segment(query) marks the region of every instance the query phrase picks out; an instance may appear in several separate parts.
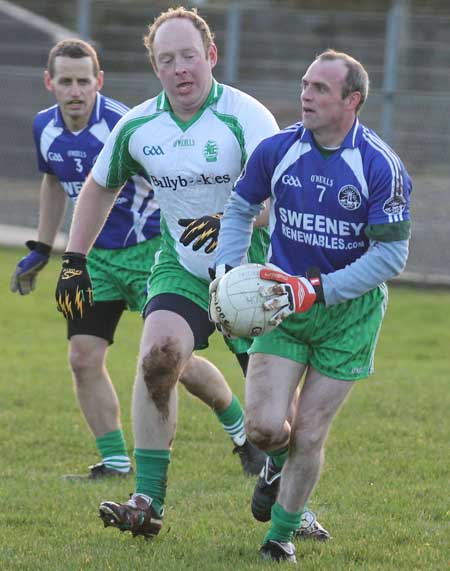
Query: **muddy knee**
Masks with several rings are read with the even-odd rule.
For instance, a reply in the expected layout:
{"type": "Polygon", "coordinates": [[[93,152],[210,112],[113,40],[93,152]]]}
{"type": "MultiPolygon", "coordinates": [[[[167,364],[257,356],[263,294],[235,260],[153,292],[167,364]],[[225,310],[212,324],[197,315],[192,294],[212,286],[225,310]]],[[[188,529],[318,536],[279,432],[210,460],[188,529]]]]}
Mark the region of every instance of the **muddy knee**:
{"type": "Polygon", "coordinates": [[[146,353],[142,359],[142,369],[143,379],[151,397],[159,411],[164,414],[168,414],[168,405],[171,393],[178,379],[181,369],[181,352],[177,342],[169,338],[162,343],[154,346],[146,353]]]}

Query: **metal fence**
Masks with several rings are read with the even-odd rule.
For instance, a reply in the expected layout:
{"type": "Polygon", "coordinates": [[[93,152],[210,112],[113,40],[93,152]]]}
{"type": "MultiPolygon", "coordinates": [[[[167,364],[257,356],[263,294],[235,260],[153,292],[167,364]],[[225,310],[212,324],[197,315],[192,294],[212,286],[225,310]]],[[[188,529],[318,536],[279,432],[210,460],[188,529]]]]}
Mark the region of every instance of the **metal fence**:
{"type": "MultiPolygon", "coordinates": [[[[289,2],[262,0],[244,4],[233,1],[224,4],[201,2],[199,8],[215,32],[221,58],[216,70],[216,79],[229,81],[260,99],[273,111],[282,127],[299,119],[299,87],[301,75],[316,54],[329,47],[348,52],[365,64],[371,79],[371,94],[360,119],[387,139],[403,159],[414,178],[413,235],[408,271],[424,275],[433,275],[435,280],[447,283],[450,270],[449,230],[450,206],[450,130],[450,12],[426,13],[407,0],[393,0],[390,10],[318,10],[293,8],[289,2]]],[[[37,224],[38,180],[30,125],[36,112],[54,102],[44,90],[42,76],[48,51],[58,34],[68,34],[78,26],[96,42],[106,77],[104,92],[132,106],[159,92],[159,84],[150,69],[142,42],[147,24],[171,3],[159,1],[148,2],[117,0],[78,0],[85,12],[76,12],[75,3],[52,0],[23,0],[15,4],[32,9],[40,17],[47,17],[63,28],[53,28],[38,18],[36,22],[1,9],[6,3],[0,0],[0,118],[2,129],[0,140],[0,223],[33,226],[37,224]]]]}

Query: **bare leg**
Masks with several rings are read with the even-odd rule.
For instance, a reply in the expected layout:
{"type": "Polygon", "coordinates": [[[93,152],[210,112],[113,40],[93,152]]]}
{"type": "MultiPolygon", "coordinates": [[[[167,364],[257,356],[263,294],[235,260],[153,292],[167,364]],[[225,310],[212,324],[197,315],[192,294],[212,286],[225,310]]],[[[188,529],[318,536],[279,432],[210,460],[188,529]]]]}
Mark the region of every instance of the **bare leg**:
{"type": "Polygon", "coordinates": [[[244,473],[251,475],[259,474],[267,456],[247,439],[244,427],[244,417],[239,401],[233,399],[233,394],[223,375],[212,363],[198,356],[192,356],[185,368],[180,379],[191,393],[196,396],[215,411],[222,426],[234,443],[233,453],[238,454],[244,473]]]}
{"type": "Polygon", "coordinates": [[[306,367],[289,359],[270,355],[256,353],[251,355],[246,383],[246,405],[245,409],[247,434],[249,439],[262,450],[269,451],[280,449],[288,444],[291,431],[291,426],[287,419],[290,414],[291,407],[299,381],[306,367]]]}
{"type": "Polygon", "coordinates": [[[215,411],[220,412],[224,410],[230,405],[232,398],[232,392],[221,372],[212,363],[205,359],[194,354],[188,362],[181,375],[180,380],[189,392],[198,398],[215,411]]]}
{"type": "Polygon", "coordinates": [[[177,402],[176,385],[181,372],[191,356],[194,345],[194,339],[191,328],[183,318],[172,312],[163,310],[152,312],[145,320],[138,363],[138,368],[133,397],[133,411],[135,442],[135,447],[142,449],[164,450],[170,448],[175,434],[177,418],[177,402]]]}
{"type": "Polygon", "coordinates": [[[324,458],[324,446],[328,432],[334,417],[355,383],[332,379],[322,375],[314,369],[310,369],[307,374],[304,385],[301,391],[290,439],[290,454],[283,468],[278,499],[278,503],[287,511],[294,513],[302,510],[311,494],[319,478],[324,458]]]}
{"type": "Polygon", "coordinates": [[[101,338],[89,335],[76,335],[70,339],[69,350],[69,361],[73,376],[76,393],[80,407],[90,429],[95,437],[120,429],[120,409],[117,395],[105,365],[105,359],[108,346],[108,342],[101,338]]]}

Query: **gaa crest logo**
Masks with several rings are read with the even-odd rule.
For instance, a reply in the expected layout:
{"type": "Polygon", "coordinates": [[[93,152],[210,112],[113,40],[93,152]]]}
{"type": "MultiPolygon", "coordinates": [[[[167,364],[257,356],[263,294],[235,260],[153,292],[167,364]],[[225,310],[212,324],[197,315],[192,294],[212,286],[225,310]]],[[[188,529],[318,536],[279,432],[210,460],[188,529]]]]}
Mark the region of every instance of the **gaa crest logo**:
{"type": "Polygon", "coordinates": [[[217,161],[218,151],[218,146],[216,142],[212,140],[208,140],[205,145],[203,151],[204,156],[207,162],[213,162],[217,161]]]}
{"type": "Polygon", "coordinates": [[[361,196],[359,190],[355,186],[351,185],[345,185],[339,190],[338,195],[338,200],[340,205],[346,210],[353,211],[359,208],[361,204],[361,196]]]}
{"type": "Polygon", "coordinates": [[[149,156],[156,156],[163,155],[165,154],[163,150],[160,145],[156,146],[156,145],[151,146],[145,145],[142,150],[143,150],[144,155],[149,156]]]}

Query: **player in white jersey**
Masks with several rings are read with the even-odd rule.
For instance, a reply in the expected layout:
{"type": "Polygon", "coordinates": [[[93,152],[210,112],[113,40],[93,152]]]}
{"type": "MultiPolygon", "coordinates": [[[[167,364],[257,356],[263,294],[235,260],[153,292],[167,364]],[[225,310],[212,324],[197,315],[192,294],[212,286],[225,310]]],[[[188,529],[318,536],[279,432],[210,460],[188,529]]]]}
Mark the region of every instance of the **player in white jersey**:
{"type": "MultiPolygon", "coordinates": [[[[69,344],[69,358],[80,408],[94,437],[102,461],[90,467],[89,473],[68,475],[70,479],[99,479],[130,474],[130,462],[120,421],[119,402],[105,363],[108,347],[113,343],[115,331],[124,310],[142,311],[149,272],[160,245],[160,230],[159,209],[151,187],[145,178],[137,174],[127,180],[89,254],[87,262],[93,285],[95,305],[82,319],[76,319],[69,304],[61,302],[67,321],[69,344]]],[[[38,241],[26,243],[32,251],[19,262],[11,281],[11,289],[24,295],[33,291],[38,273],[47,263],[55,235],[64,213],[67,197],[75,202],[85,179],[100,152],[109,133],[128,109],[125,105],[101,94],[103,79],[96,52],[90,44],[77,39],[69,39],[57,43],[49,53],[44,85],[56,96],[57,104],[37,114],[33,126],[39,169],[43,174],[41,194],[38,241]]],[[[219,416],[228,409],[231,391],[217,374],[214,366],[195,355],[184,370],[182,380],[189,391],[201,396],[199,382],[210,385],[216,399],[216,411],[219,416]]],[[[249,456],[242,453],[252,448],[248,445],[235,448],[245,470],[255,473],[256,467],[245,464],[249,456]]]]}
{"type": "MultiPolygon", "coordinates": [[[[150,27],[146,42],[153,68],[163,87],[162,94],[133,109],[117,124],[98,159],[80,195],[75,212],[68,246],[72,260],[63,268],[57,288],[57,299],[87,299],[90,285],[83,260],[103,222],[119,189],[132,174],[142,172],[150,181],[161,208],[161,250],[151,274],[133,401],[136,469],[136,492],[127,503],[101,502],[100,514],[105,523],[138,535],[153,537],[161,529],[170,452],[177,422],[177,382],[188,366],[193,350],[205,348],[215,326],[208,320],[208,268],[212,266],[221,213],[232,188],[249,154],[263,138],[279,130],[271,113],[255,99],[235,89],[217,83],[211,74],[217,60],[217,50],[208,26],[196,11],[177,8],[161,14],[150,27]],[[66,271],[76,270],[78,275],[65,281],[66,271]]],[[[218,416],[239,447],[249,446],[245,433],[240,405],[228,388],[227,408],[218,416]]],[[[227,387],[224,377],[217,371],[202,388],[202,398],[217,411],[220,395],[216,388],[218,382],[227,387]]],[[[261,234],[256,231],[253,245],[264,256],[261,234]]]]}
{"type": "Polygon", "coordinates": [[[411,180],[399,158],[375,133],[360,124],[357,115],[367,96],[369,84],[367,72],[361,64],[346,54],[328,50],[316,58],[303,77],[301,98],[303,121],[262,142],[248,161],[245,174],[238,181],[223,218],[216,261],[216,279],[210,286],[212,298],[226,266],[238,266],[247,247],[253,217],[258,213],[261,203],[271,197],[270,221],[271,245],[269,260],[277,267],[261,269],[261,278],[280,282],[265,288],[266,308],[279,308],[276,329],[253,341],[246,385],[246,424],[249,438],[268,453],[268,461],[257,482],[252,499],[252,513],[257,520],[272,522],[261,548],[263,559],[295,561],[295,548],[291,541],[296,536],[303,510],[318,479],[324,455],[324,445],[331,422],[356,381],[372,374],[375,348],[387,301],[385,281],[401,272],[407,259],[410,230],[409,207],[411,180]],[[289,422],[287,414],[291,400],[305,374],[293,422],[289,422]]]}

